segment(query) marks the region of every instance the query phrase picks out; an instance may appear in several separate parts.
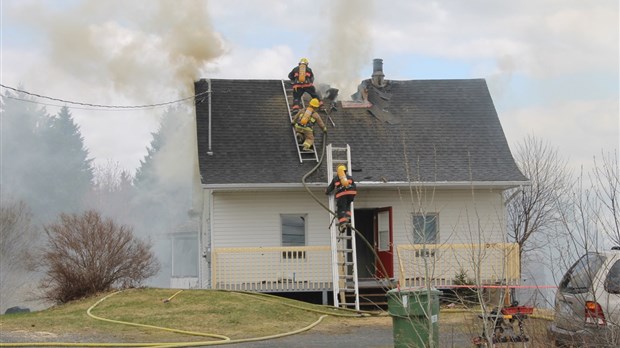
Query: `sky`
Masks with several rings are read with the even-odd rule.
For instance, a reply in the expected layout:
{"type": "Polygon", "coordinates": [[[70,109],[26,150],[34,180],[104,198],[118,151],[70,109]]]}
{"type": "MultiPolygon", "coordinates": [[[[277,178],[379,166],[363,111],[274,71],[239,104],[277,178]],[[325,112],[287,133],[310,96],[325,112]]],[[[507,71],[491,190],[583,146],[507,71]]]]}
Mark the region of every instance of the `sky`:
{"type": "MultiPolygon", "coordinates": [[[[394,1],[362,0],[318,0],[311,2],[295,0],[157,0],[0,0],[1,20],[1,43],[0,79],[2,84],[58,99],[89,104],[130,106],[158,104],[193,96],[193,81],[201,78],[284,79],[302,57],[308,58],[319,83],[326,83],[340,89],[339,100],[347,100],[360,81],[371,76],[373,58],[382,58],[387,80],[485,78],[508,142],[512,149],[528,135],[533,135],[556,147],[572,168],[591,167],[593,157],[609,151],[618,151],[620,141],[619,0],[533,0],[511,1],[483,0],[398,0],[394,1]]],[[[68,104],[84,138],[85,145],[95,163],[118,162],[125,170],[136,171],[157,128],[164,106],[137,109],[97,108],[68,104]]],[[[52,115],[65,103],[37,98],[52,115]]]]}

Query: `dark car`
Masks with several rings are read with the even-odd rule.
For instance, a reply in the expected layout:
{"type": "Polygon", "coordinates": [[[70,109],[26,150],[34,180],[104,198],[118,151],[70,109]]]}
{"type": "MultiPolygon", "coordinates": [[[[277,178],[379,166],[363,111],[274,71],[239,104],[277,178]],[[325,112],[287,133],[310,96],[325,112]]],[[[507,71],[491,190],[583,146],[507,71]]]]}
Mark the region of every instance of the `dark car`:
{"type": "Polygon", "coordinates": [[[601,252],[589,252],[584,255],[570,267],[560,282],[555,299],[555,319],[549,328],[549,332],[553,338],[557,346],[598,347],[620,347],[620,247],[614,247],[611,251],[601,252]]]}

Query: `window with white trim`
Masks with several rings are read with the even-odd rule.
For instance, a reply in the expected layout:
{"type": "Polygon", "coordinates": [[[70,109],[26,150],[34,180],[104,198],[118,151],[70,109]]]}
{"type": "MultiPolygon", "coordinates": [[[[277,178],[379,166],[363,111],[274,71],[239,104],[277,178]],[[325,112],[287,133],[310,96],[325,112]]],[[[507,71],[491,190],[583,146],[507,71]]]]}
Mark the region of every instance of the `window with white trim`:
{"type": "Polygon", "coordinates": [[[185,233],[176,233],[172,235],[172,277],[198,277],[198,264],[199,260],[198,255],[198,233],[194,232],[189,232],[185,233]]]}
{"type": "Polygon", "coordinates": [[[438,214],[434,213],[428,213],[424,214],[413,214],[413,244],[436,244],[439,242],[438,233],[438,214]]]}
{"type": "MultiPolygon", "coordinates": [[[[281,214],[281,245],[285,247],[306,246],[306,228],[307,214],[281,214]]],[[[301,259],[305,258],[305,251],[286,251],[281,254],[284,259],[301,259]]]]}

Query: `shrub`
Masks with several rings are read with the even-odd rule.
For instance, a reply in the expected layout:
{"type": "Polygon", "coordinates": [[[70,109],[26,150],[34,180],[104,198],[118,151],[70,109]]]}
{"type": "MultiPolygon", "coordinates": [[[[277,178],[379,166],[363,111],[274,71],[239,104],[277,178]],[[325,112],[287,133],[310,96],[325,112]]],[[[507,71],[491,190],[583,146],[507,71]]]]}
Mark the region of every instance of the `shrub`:
{"type": "Polygon", "coordinates": [[[453,285],[459,285],[463,286],[468,285],[472,285],[472,288],[466,287],[461,287],[454,289],[454,294],[461,303],[467,306],[475,304],[477,301],[477,292],[473,287],[475,283],[472,279],[468,277],[467,271],[462,268],[455,274],[453,281],[453,285]]]}
{"type": "Polygon", "coordinates": [[[63,303],[117,287],[124,288],[137,286],[146,279],[156,274],[159,270],[159,264],[151,249],[151,243],[136,239],[131,228],[125,225],[119,225],[111,219],[103,219],[97,211],[86,211],[82,215],[70,214],[61,214],[57,223],[46,225],[44,229],[49,238],[42,254],[41,265],[45,272],[45,277],[42,284],[45,298],[59,303],[63,303]]]}

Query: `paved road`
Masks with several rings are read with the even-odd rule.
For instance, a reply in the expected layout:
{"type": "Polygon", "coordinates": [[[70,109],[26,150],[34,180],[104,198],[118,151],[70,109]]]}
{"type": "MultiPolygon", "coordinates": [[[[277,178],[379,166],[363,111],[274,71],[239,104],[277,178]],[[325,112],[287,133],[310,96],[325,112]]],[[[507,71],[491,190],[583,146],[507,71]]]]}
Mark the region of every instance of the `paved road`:
{"type": "MultiPolygon", "coordinates": [[[[308,331],[294,335],[270,340],[233,344],[217,345],[217,347],[252,348],[286,348],[290,347],[313,348],[325,347],[354,348],[382,348],[393,347],[394,342],[393,335],[392,320],[388,317],[377,317],[373,318],[360,318],[335,322],[323,322],[308,331]]],[[[0,342],[119,342],[112,337],[94,337],[87,332],[77,335],[56,335],[43,333],[33,334],[26,334],[26,331],[9,333],[0,331],[0,342]]],[[[440,342],[439,347],[445,348],[456,347],[471,347],[471,335],[461,333],[459,327],[449,323],[440,324],[440,342]]]]}
{"type": "MultiPolygon", "coordinates": [[[[332,326],[328,329],[323,329],[320,324],[316,327],[308,331],[296,335],[270,340],[226,345],[222,347],[249,348],[296,347],[311,348],[327,347],[352,348],[384,348],[393,347],[394,343],[392,323],[390,318],[358,324],[354,322],[344,324],[336,328],[332,326]]],[[[440,342],[439,347],[471,347],[471,336],[453,330],[452,325],[445,325],[440,328],[440,342]]]]}

